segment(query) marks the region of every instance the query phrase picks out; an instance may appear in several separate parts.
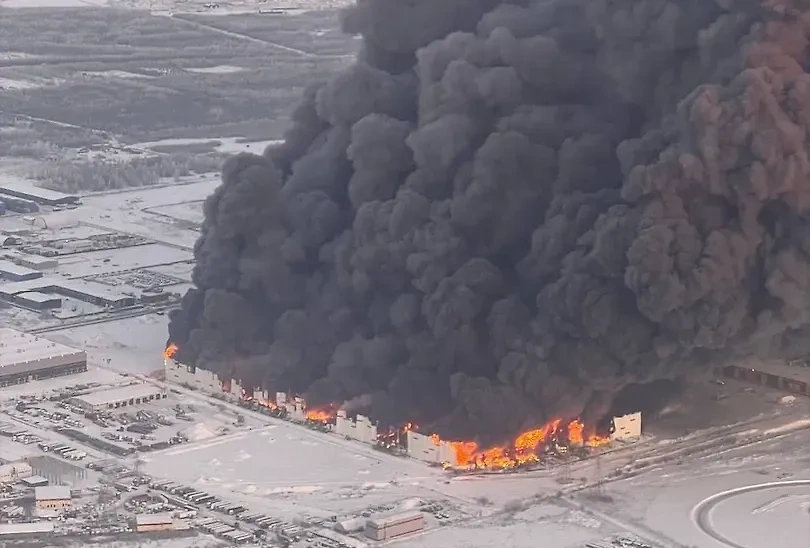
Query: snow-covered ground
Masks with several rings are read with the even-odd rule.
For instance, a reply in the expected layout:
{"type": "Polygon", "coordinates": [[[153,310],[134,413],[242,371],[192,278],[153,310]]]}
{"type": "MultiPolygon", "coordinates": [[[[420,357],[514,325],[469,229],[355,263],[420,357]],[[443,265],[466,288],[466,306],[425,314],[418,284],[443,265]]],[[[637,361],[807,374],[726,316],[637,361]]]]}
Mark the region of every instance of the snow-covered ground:
{"type": "Polygon", "coordinates": [[[247,70],[246,68],[236,66],[228,65],[217,65],[215,66],[202,67],[192,68],[185,68],[184,70],[191,72],[207,74],[229,74],[241,72],[247,70]]]}
{"type": "MultiPolygon", "coordinates": [[[[593,503],[583,496],[580,500],[622,520],[653,530],[676,545],[706,548],[729,548],[701,530],[694,512],[701,502],[719,493],[742,487],[786,480],[810,479],[810,456],[806,449],[810,441],[810,431],[804,430],[778,439],[762,442],[746,448],[728,450],[681,463],[677,461],[631,479],[608,484],[606,491],[613,501],[608,503],[593,503]]],[[[732,496],[716,503],[707,514],[709,528],[746,548],[803,548],[807,546],[810,517],[807,506],[810,501],[810,485],[791,487],[782,487],[732,496]]]]}
{"type": "Polygon", "coordinates": [[[166,345],[168,320],[166,316],[145,315],[110,322],[70,328],[46,334],[47,338],[87,350],[89,363],[102,365],[118,371],[134,374],[147,374],[163,368],[162,353],[166,345]]]}
{"type": "Polygon", "coordinates": [[[110,4],[105,0],[0,0],[0,7],[9,8],[56,8],[79,7],[106,7],[110,4]]]}
{"type": "MultiPolygon", "coordinates": [[[[278,144],[280,140],[249,141],[244,141],[243,138],[235,137],[222,138],[216,137],[209,138],[171,138],[153,141],[140,142],[132,145],[134,148],[150,150],[155,147],[166,146],[177,146],[203,144],[214,141],[219,143],[214,148],[215,151],[228,154],[236,154],[242,152],[252,152],[260,155],[266,147],[271,144],[278,144]]],[[[207,69],[186,69],[199,72],[221,72],[225,70],[237,69],[242,70],[236,67],[219,66],[221,67],[210,67],[207,69]]]]}

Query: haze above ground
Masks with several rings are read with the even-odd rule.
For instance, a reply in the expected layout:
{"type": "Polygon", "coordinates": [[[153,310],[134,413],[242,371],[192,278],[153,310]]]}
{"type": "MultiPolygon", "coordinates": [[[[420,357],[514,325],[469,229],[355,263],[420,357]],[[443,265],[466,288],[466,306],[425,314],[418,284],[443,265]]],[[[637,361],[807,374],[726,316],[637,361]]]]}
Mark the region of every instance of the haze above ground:
{"type": "MultiPolygon", "coordinates": [[[[173,288],[180,292],[190,284],[191,251],[202,216],[202,201],[218,184],[217,170],[226,155],[241,150],[258,152],[270,141],[279,139],[306,84],[349,65],[358,41],[339,33],[334,8],[347,2],[294,1],[226,4],[209,10],[202,3],[137,2],[105,3],[94,0],[1,0],[0,27],[0,179],[22,181],[86,195],[80,210],[42,213],[46,234],[63,236],[88,226],[146,236],[157,242],[151,251],[107,251],[85,263],[65,264],[63,275],[75,277],[113,272],[130,264],[164,270],[184,280],[173,288]],[[281,15],[259,15],[257,11],[281,6],[301,9],[281,15]]],[[[665,459],[636,476],[570,496],[546,499],[561,490],[560,469],[523,476],[471,476],[450,480],[436,470],[332,443],[289,426],[267,423],[255,435],[194,442],[155,456],[146,466],[153,475],[206,485],[206,489],[282,514],[344,511],[415,497],[448,499],[458,506],[464,521],[400,543],[417,547],[535,546],[540,538],[549,546],[572,547],[626,530],[662,545],[725,546],[699,530],[691,511],[705,497],[734,487],[787,479],[809,479],[806,432],[733,450],[667,453],[673,442],[652,438],[644,446],[595,462],[581,463],[568,472],[579,482],[589,482],[636,461],[645,453],[665,459]]],[[[801,524],[808,521],[803,495],[786,486],[726,499],[715,507],[713,528],[749,548],[772,546],[804,548],[801,524]]],[[[49,337],[88,349],[91,364],[132,374],[144,374],[162,367],[161,352],[166,340],[166,315],[146,315],[51,331],[49,337]]],[[[742,407],[750,413],[783,411],[787,422],[804,411],[799,407],[781,409],[776,392],[729,383],[730,403],[695,401],[658,427],[661,435],[733,421],[742,407]]],[[[0,310],[0,324],[26,329],[57,327],[58,320],[9,306],[0,310]]],[[[0,218],[0,230],[31,226],[19,215],[0,218]]],[[[696,394],[710,401],[712,390],[705,386],[696,394]]],[[[92,368],[83,381],[107,373],[92,368]]],[[[745,430],[768,431],[764,425],[745,430]]]]}

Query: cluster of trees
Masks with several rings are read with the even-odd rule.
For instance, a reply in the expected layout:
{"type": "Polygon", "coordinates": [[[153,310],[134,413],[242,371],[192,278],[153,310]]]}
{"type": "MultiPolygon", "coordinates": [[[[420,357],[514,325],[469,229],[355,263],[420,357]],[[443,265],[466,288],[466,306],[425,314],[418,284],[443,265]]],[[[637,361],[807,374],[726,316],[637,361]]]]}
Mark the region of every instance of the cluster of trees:
{"type": "Polygon", "coordinates": [[[177,155],[142,158],[136,158],[126,162],[112,162],[99,159],[78,162],[63,160],[38,167],[31,175],[40,182],[43,187],[64,192],[97,191],[110,190],[153,185],[166,178],[177,178],[195,173],[218,171],[223,161],[223,155],[195,155],[181,154],[177,155]]]}

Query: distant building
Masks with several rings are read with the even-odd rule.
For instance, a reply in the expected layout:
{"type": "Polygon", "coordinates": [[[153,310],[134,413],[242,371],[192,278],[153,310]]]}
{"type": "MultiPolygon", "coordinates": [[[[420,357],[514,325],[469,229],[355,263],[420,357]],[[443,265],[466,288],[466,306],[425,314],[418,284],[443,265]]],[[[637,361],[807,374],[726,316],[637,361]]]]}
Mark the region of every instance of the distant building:
{"type": "Polygon", "coordinates": [[[86,352],[30,334],[7,328],[0,328],[0,387],[26,383],[31,381],[67,375],[87,371],[87,359],[86,352]]]}
{"type": "Polygon", "coordinates": [[[28,463],[20,461],[21,462],[14,462],[2,465],[0,465],[0,484],[7,483],[15,483],[24,479],[32,476],[33,472],[32,468],[28,463]]]}
{"type": "Polygon", "coordinates": [[[49,482],[47,478],[37,475],[33,475],[20,480],[24,485],[28,487],[38,487],[47,486],[49,482]]]}
{"type": "Polygon", "coordinates": [[[58,265],[58,260],[54,258],[51,258],[34,255],[24,254],[19,254],[13,261],[21,266],[32,269],[41,271],[56,268],[58,265]]]}
{"type": "MultiPolygon", "coordinates": [[[[76,204],[80,202],[80,197],[76,195],[71,195],[38,187],[30,184],[5,181],[0,184],[0,195],[9,196],[33,201],[40,204],[47,205],[59,205],[76,204]]],[[[9,198],[1,198],[6,200],[9,198]]]]}
{"type": "Polygon", "coordinates": [[[11,300],[15,303],[30,309],[39,310],[45,310],[59,308],[62,306],[62,299],[58,296],[37,292],[23,292],[13,296],[11,300]]]}
{"type": "Polygon", "coordinates": [[[42,510],[54,510],[58,511],[67,509],[72,506],[71,490],[67,487],[57,486],[48,486],[46,487],[39,487],[35,488],[35,504],[37,509],[42,510]]]}
{"type": "Polygon", "coordinates": [[[0,260],[0,278],[13,282],[28,281],[37,279],[42,277],[42,272],[21,266],[6,260],[0,260]]]}
{"type": "Polygon", "coordinates": [[[642,429],[642,416],[640,412],[630,414],[613,418],[614,429],[610,436],[612,440],[625,441],[629,441],[636,440],[641,437],[642,429]]]}
{"type": "Polygon", "coordinates": [[[728,377],[800,395],[810,396],[810,367],[802,365],[791,365],[780,363],[756,363],[751,366],[743,365],[729,365],[722,369],[723,374],[728,377]]]}
{"type": "Polygon", "coordinates": [[[373,540],[382,541],[392,539],[423,530],[426,525],[424,514],[420,512],[411,512],[409,513],[393,515],[388,517],[369,520],[366,525],[365,535],[373,540]]]}
{"type": "Polygon", "coordinates": [[[137,515],[135,519],[135,529],[137,533],[149,532],[166,531],[175,529],[175,522],[171,514],[167,514],[145,514],[137,515]]]}
{"type": "Polygon", "coordinates": [[[53,522],[47,521],[38,521],[40,522],[22,523],[4,523],[0,524],[0,544],[5,540],[9,539],[36,536],[38,539],[47,535],[53,534],[55,527],[53,522]]]}
{"type": "Polygon", "coordinates": [[[88,412],[97,412],[137,405],[165,398],[168,394],[160,388],[146,383],[141,383],[104,390],[70,398],[69,402],[88,412]]]}
{"type": "Polygon", "coordinates": [[[38,279],[19,281],[0,284],[0,299],[10,302],[14,302],[14,297],[22,293],[33,292],[61,295],[104,307],[120,308],[136,304],[136,297],[111,291],[101,284],[79,280],[58,279],[49,277],[43,277],[38,279]]]}

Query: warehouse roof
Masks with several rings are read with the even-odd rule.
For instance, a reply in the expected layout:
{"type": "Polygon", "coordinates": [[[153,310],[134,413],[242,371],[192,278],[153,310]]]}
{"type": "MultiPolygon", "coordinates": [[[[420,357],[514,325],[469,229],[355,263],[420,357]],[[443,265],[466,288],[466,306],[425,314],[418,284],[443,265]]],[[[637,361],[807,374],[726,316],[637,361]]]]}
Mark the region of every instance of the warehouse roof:
{"type": "Polygon", "coordinates": [[[0,327],[0,370],[9,366],[42,360],[58,356],[73,355],[80,357],[85,356],[85,352],[74,348],[26,333],[9,328],[0,327]]]}
{"type": "Polygon", "coordinates": [[[41,277],[42,273],[39,271],[24,267],[7,260],[0,260],[0,274],[4,273],[16,276],[34,276],[41,277]]]}
{"type": "Polygon", "coordinates": [[[414,511],[412,512],[402,513],[388,516],[384,516],[370,520],[367,522],[370,527],[381,528],[390,526],[401,523],[419,519],[424,519],[424,515],[418,511],[414,511]]]}
{"type": "Polygon", "coordinates": [[[57,300],[61,298],[57,295],[51,295],[39,292],[30,291],[17,294],[17,298],[18,297],[25,299],[32,302],[45,303],[56,299],[57,300]]]}
{"type": "Polygon", "coordinates": [[[748,367],[759,372],[773,375],[806,383],[810,383],[810,367],[801,365],[790,365],[785,363],[773,362],[758,363],[750,361],[737,367],[748,367]]]}
{"type": "Polygon", "coordinates": [[[146,514],[136,515],[136,525],[153,525],[168,524],[173,523],[173,518],[171,514],[162,513],[164,514],[146,514]]]}
{"type": "Polygon", "coordinates": [[[39,486],[46,486],[49,480],[46,478],[38,475],[34,475],[28,477],[21,480],[25,485],[34,487],[39,486]]]}
{"type": "Polygon", "coordinates": [[[35,186],[30,183],[7,181],[3,181],[0,185],[0,194],[6,194],[10,195],[48,203],[55,202],[61,202],[68,203],[77,201],[79,197],[75,195],[71,195],[35,186]]]}
{"type": "Polygon", "coordinates": [[[62,500],[71,498],[71,493],[70,488],[62,486],[44,486],[35,488],[35,498],[37,501],[44,500],[62,500]]]}
{"type": "Polygon", "coordinates": [[[140,383],[94,392],[76,397],[74,398],[92,406],[101,405],[143,397],[164,392],[161,388],[154,386],[150,384],[140,383]]]}
{"type": "Polygon", "coordinates": [[[22,523],[6,523],[0,524],[0,537],[7,535],[40,534],[53,532],[55,528],[53,522],[47,521],[40,521],[42,522],[22,523]]]}
{"type": "Polygon", "coordinates": [[[77,293],[86,295],[108,301],[113,302],[128,298],[128,296],[108,290],[101,283],[95,283],[83,280],[73,280],[59,279],[51,277],[43,277],[37,279],[4,283],[0,285],[0,294],[9,295],[13,295],[25,292],[35,291],[40,292],[59,292],[60,288],[77,293]]]}

